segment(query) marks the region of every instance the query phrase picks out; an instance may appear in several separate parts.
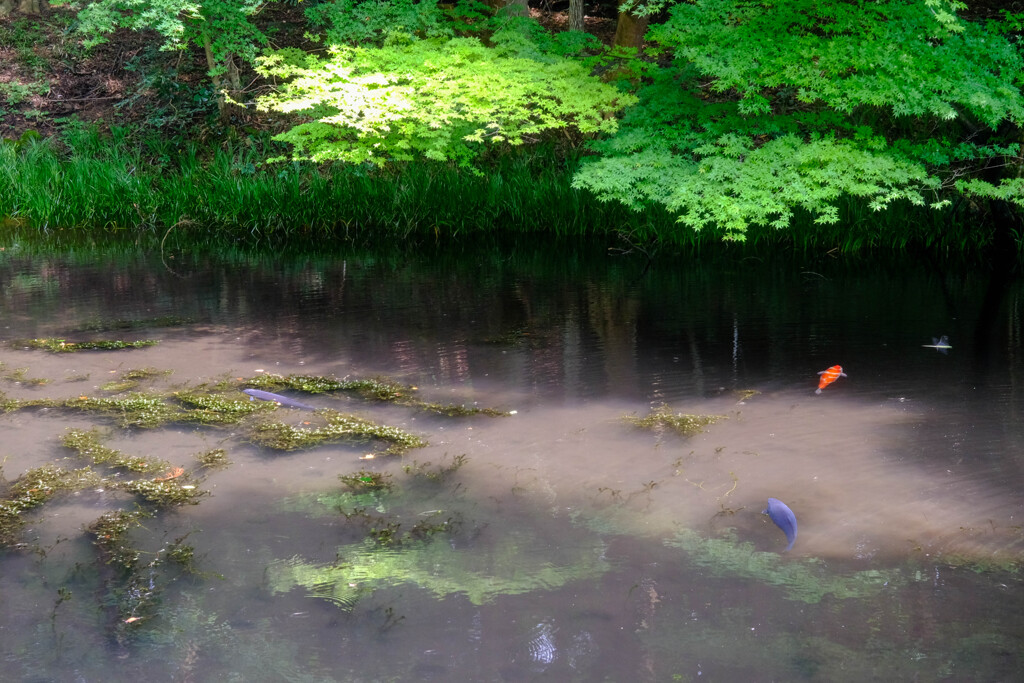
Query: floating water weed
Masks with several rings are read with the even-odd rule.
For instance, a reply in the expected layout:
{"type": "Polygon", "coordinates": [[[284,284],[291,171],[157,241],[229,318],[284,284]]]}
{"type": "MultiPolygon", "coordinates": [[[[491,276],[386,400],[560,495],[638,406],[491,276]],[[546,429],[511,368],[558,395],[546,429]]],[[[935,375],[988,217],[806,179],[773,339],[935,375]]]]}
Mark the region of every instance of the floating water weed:
{"type": "Polygon", "coordinates": [[[104,384],[99,387],[101,391],[113,393],[120,393],[137,388],[139,382],[131,380],[115,380],[104,384]]]}
{"type": "Polygon", "coordinates": [[[193,505],[198,504],[198,498],[208,495],[207,491],[201,490],[189,483],[187,478],[175,478],[170,480],[140,479],[119,484],[119,488],[139,496],[148,502],[160,507],[177,506],[186,504],[193,505]]]}
{"type": "Polygon", "coordinates": [[[334,441],[345,440],[365,440],[375,438],[391,443],[384,452],[388,454],[400,454],[412,448],[418,448],[427,445],[424,440],[399,428],[379,424],[353,415],[335,413],[326,415],[326,424],[319,427],[306,428],[296,427],[283,423],[267,423],[255,425],[250,435],[250,440],[255,444],[277,450],[289,451],[311,447],[334,441]]]}
{"type": "Polygon", "coordinates": [[[183,468],[170,466],[167,462],[154,458],[126,455],[119,451],[102,445],[99,430],[69,430],[62,439],[62,445],[78,452],[80,456],[91,460],[93,464],[104,465],[139,474],[159,475],[151,478],[125,481],[108,480],[107,485],[111,488],[123,490],[136,495],[157,506],[195,504],[198,498],[207,493],[196,488],[190,481],[183,468]]]}
{"type": "Polygon", "coordinates": [[[312,394],[339,392],[352,393],[366,400],[389,402],[435,413],[450,417],[458,417],[480,414],[494,417],[509,416],[509,412],[491,408],[469,407],[463,405],[426,402],[415,397],[418,388],[384,378],[356,379],[341,380],[323,376],[291,375],[284,377],[267,373],[248,380],[244,383],[250,387],[268,390],[291,389],[312,394]]]}
{"type": "Polygon", "coordinates": [[[0,501],[0,547],[14,545],[18,542],[18,534],[24,523],[23,512],[41,505],[60,492],[78,490],[98,485],[101,481],[100,477],[90,469],[66,470],[53,465],[45,465],[27,471],[12,484],[0,501]]]}
{"type": "Polygon", "coordinates": [[[205,468],[214,468],[225,467],[231,464],[227,456],[227,450],[220,448],[199,453],[195,456],[200,465],[205,468]]]}
{"type": "Polygon", "coordinates": [[[90,460],[93,464],[106,465],[136,473],[156,473],[166,470],[169,466],[167,462],[157,459],[138,456],[129,456],[115,449],[109,448],[101,444],[101,436],[98,430],[81,430],[71,429],[62,437],[61,442],[65,447],[76,451],[79,456],[90,460]]]}
{"type": "Polygon", "coordinates": [[[101,390],[110,392],[119,393],[137,388],[141,381],[151,379],[156,377],[170,375],[171,371],[167,370],[163,371],[154,368],[131,369],[123,373],[118,380],[106,383],[100,387],[101,390]]]}
{"type": "Polygon", "coordinates": [[[414,388],[391,380],[378,378],[370,379],[344,380],[323,376],[291,375],[284,377],[267,373],[260,375],[247,381],[246,384],[254,388],[267,389],[282,389],[287,388],[308,393],[316,394],[343,391],[357,394],[365,398],[383,401],[392,401],[414,391],[414,388]]]}
{"type": "Polygon", "coordinates": [[[12,347],[42,349],[57,353],[72,352],[87,350],[120,350],[142,348],[157,345],[159,340],[142,340],[132,341],[110,340],[70,342],[60,338],[36,338],[38,339],[18,340],[8,342],[12,347]]]}
{"type": "Polygon", "coordinates": [[[662,430],[667,428],[671,429],[684,436],[691,436],[702,432],[704,427],[728,418],[723,415],[700,415],[673,413],[668,407],[663,405],[651,412],[648,416],[641,418],[634,416],[625,416],[624,419],[635,426],[646,429],[662,430]]]}
{"type": "Polygon", "coordinates": [[[179,419],[194,423],[212,425],[224,425],[235,424],[254,414],[273,410],[273,405],[268,403],[245,400],[237,400],[213,394],[183,393],[178,392],[173,396],[188,409],[179,415],[179,419]]]}
{"type": "Polygon", "coordinates": [[[23,368],[18,368],[6,374],[3,378],[8,381],[18,384],[22,384],[32,386],[42,386],[49,383],[49,379],[43,378],[32,378],[27,375],[29,368],[25,367],[23,368]]]}
{"type": "Polygon", "coordinates": [[[64,407],[85,412],[92,412],[118,419],[119,425],[123,427],[133,426],[147,428],[158,427],[181,418],[185,412],[176,409],[166,403],[163,396],[150,394],[138,393],[116,398],[92,398],[85,396],[68,399],[58,404],[64,407]]]}

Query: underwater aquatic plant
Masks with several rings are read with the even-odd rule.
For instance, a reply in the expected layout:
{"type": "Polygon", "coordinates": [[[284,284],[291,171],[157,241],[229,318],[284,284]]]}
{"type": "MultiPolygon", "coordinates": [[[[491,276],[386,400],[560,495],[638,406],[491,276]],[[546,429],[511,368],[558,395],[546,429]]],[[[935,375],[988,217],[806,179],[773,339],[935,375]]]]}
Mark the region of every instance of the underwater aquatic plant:
{"type": "Polygon", "coordinates": [[[701,432],[704,427],[728,418],[723,415],[700,415],[676,413],[672,412],[667,405],[661,405],[642,418],[634,416],[625,416],[624,419],[629,423],[637,427],[647,429],[671,429],[684,436],[691,436],[701,432]]]}

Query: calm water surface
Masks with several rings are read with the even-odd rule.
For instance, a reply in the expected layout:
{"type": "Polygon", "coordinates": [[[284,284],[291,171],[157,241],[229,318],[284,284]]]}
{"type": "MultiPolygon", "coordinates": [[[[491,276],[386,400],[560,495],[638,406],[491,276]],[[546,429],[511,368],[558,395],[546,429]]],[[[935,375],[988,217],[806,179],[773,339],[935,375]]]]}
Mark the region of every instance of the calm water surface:
{"type": "Polygon", "coordinates": [[[1018,680],[1024,675],[1024,588],[1017,570],[1024,555],[1024,442],[1019,283],[912,263],[881,269],[828,257],[802,262],[725,259],[655,263],[556,246],[534,251],[449,253],[420,258],[375,254],[216,256],[141,251],[33,253],[9,243],[0,254],[0,388],[10,400],[124,397],[129,390],[109,384],[135,369],[158,370],[133,390],[166,396],[200,386],[239,401],[244,380],[269,373],[393,379],[427,402],[493,408],[509,414],[454,417],[343,393],[287,394],[325,410],[317,414],[284,408],[262,416],[302,429],[330,411],[350,413],[419,435],[428,445],[391,457],[377,441],[341,441],[301,450],[276,451],[251,444],[248,426],[123,428],[116,417],[50,407],[22,407],[0,415],[3,496],[30,469],[50,464],[73,470],[89,464],[60,442],[69,429],[94,429],[106,447],[179,465],[204,494],[196,504],[155,511],[126,537],[140,555],[131,572],[105,564],[86,528],[108,511],[148,508],[141,498],[100,484],[61,494],[26,512],[17,545],[0,551],[0,679],[24,681],[711,681],[1018,680]],[[68,353],[28,349],[16,339],[159,339],[146,349],[68,353]],[[626,419],[656,412],[722,416],[694,436],[637,427],[626,419]],[[799,538],[788,554],[784,534],[762,513],[769,495],[786,501],[799,520],[799,538]],[[359,472],[388,474],[389,490],[355,494],[338,477],[359,472]],[[817,372],[836,363],[848,374],[816,396],[817,372]],[[195,455],[224,448],[230,465],[204,469],[195,455]],[[195,549],[191,573],[166,554],[181,546],[195,549]],[[954,345],[947,355],[921,346],[942,334],[954,345]]]}

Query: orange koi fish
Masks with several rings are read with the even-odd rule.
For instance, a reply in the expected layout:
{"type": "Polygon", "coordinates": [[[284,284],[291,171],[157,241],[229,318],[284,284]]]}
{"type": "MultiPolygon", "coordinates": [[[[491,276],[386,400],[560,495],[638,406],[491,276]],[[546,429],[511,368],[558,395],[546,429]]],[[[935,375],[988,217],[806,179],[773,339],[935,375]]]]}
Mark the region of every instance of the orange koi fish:
{"type": "Polygon", "coordinates": [[[840,365],[834,365],[826,370],[816,373],[820,376],[819,385],[815,392],[817,394],[821,394],[823,389],[830,384],[835,381],[840,377],[848,377],[840,365]]]}
{"type": "Polygon", "coordinates": [[[159,482],[168,481],[176,478],[183,475],[185,471],[183,467],[174,467],[162,476],[153,479],[154,482],[159,482]]]}

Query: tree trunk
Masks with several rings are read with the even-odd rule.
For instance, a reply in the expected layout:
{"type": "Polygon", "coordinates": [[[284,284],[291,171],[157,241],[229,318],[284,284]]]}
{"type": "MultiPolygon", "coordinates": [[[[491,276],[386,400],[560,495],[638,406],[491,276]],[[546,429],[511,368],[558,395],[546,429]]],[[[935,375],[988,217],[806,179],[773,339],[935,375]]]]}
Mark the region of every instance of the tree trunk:
{"type": "Polygon", "coordinates": [[[8,16],[16,12],[20,14],[43,14],[48,8],[48,0],[0,0],[0,17],[8,16]]]}
{"type": "Polygon", "coordinates": [[[216,100],[219,113],[223,118],[225,106],[224,92],[222,75],[213,53],[210,39],[208,35],[204,35],[203,40],[203,46],[209,74],[212,80],[216,94],[216,100]]]}
{"type": "Polygon", "coordinates": [[[584,11],[583,0],[570,0],[568,14],[568,30],[573,31],[584,31],[584,11]]]}
{"type": "Polygon", "coordinates": [[[648,17],[637,17],[627,12],[620,12],[613,44],[618,47],[627,47],[640,48],[643,43],[643,39],[647,29],[648,23],[648,17]]]}
{"type": "Polygon", "coordinates": [[[21,0],[19,7],[19,12],[23,14],[42,14],[46,6],[46,0],[21,0]]]}
{"type": "Polygon", "coordinates": [[[238,111],[238,105],[228,102],[228,99],[234,100],[239,96],[241,89],[239,70],[233,55],[229,53],[223,57],[223,61],[219,63],[213,53],[209,36],[204,36],[203,45],[209,71],[216,93],[216,100],[219,116],[222,121],[227,121],[233,112],[238,111]]]}

